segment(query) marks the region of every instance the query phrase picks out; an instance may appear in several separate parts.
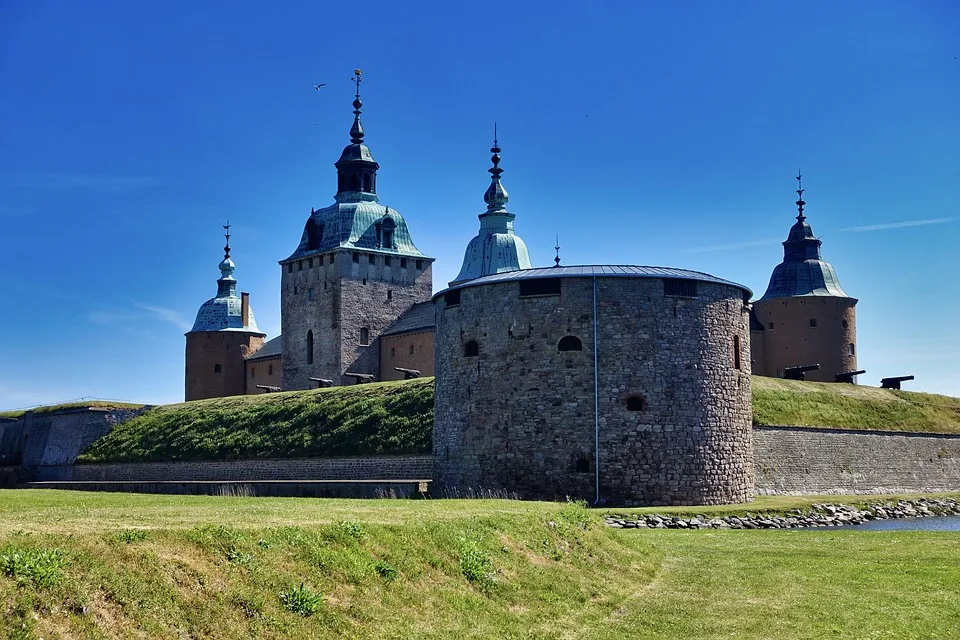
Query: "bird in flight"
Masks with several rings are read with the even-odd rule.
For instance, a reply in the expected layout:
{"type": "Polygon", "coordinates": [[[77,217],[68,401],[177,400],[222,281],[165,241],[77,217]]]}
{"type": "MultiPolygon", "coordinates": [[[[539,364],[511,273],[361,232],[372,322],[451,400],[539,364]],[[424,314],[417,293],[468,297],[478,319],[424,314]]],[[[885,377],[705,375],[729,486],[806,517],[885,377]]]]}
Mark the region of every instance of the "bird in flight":
{"type": "Polygon", "coordinates": [[[317,84],[313,85],[313,88],[316,90],[320,90],[320,88],[325,86],[325,83],[319,83],[321,84],[317,84]]]}

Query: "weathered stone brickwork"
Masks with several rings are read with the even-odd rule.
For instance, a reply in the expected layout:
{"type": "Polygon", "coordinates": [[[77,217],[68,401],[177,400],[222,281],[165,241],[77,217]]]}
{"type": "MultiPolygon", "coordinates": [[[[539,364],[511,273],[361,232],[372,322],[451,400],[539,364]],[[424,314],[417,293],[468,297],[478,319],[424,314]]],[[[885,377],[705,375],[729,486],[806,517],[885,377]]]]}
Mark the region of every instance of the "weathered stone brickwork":
{"type": "Polygon", "coordinates": [[[429,300],[432,290],[432,259],[356,251],[337,251],[281,263],[281,316],[283,348],[283,389],[288,390],[315,388],[308,378],[313,377],[333,380],[335,385],[352,384],[354,380],[343,375],[347,372],[379,375],[379,355],[378,336],[414,303],[429,300]],[[308,362],[308,331],[313,333],[313,364],[308,362]],[[361,329],[366,329],[366,345],[361,338],[361,329]]]}
{"type": "Polygon", "coordinates": [[[762,342],[751,354],[754,374],[775,377],[781,374],[785,367],[821,364],[821,369],[805,373],[805,379],[810,381],[833,382],[836,374],[857,370],[856,339],[856,299],[824,296],[799,296],[758,301],[754,303],[755,315],[765,330],[751,332],[752,341],[759,337],[762,342]]]}
{"type": "Polygon", "coordinates": [[[817,494],[896,493],[960,490],[960,435],[821,429],[797,427],[755,427],[754,432],[754,452],[756,463],[756,490],[758,494],[817,494]]]}
{"type": "Polygon", "coordinates": [[[432,457],[428,455],[400,455],[330,458],[261,459],[255,460],[191,462],[122,463],[48,466],[37,469],[36,481],[139,482],[174,481],[255,481],[304,480],[430,480],[432,473],[432,457]]]}
{"type": "Polygon", "coordinates": [[[434,447],[436,490],[489,488],[514,491],[526,498],[561,498],[573,496],[594,500],[595,492],[595,398],[599,417],[599,498],[616,503],[673,504],[717,504],[748,500],[753,492],[748,324],[742,289],[731,285],[698,281],[696,298],[664,296],[664,280],[650,277],[600,277],[596,278],[598,397],[594,394],[594,280],[589,277],[564,277],[560,295],[521,297],[517,280],[461,287],[459,304],[447,305],[444,294],[437,297],[436,376],[434,447]],[[581,350],[559,351],[560,341],[570,335],[580,342],[581,350]],[[470,342],[476,342],[478,355],[469,356],[470,342]],[[739,360],[734,355],[735,335],[740,349],[739,360]]]}

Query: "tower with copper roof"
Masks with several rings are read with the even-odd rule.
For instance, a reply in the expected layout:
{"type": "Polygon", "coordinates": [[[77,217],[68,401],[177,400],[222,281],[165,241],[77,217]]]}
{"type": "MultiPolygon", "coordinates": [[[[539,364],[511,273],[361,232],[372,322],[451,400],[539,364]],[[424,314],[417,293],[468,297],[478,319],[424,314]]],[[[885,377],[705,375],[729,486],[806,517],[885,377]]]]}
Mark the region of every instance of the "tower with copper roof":
{"type": "Polygon", "coordinates": [[[822,241],[814,235],[804,213],[802,175],[797,175],[798,215],[784,243],[784,260],[775,267],[764,295],[754,303],[751,318],[752,371],[755,375],[780,376],[785,368],[819,364],[821,369],[806,373],[806,380],[832,382],[837,374],[857,371],[856,322],[856,299],[848,295],[841,286],[833,266],[822,259],[821,250],[822,241]]]}
{"type": "Polygon", "coordinates": [[[432,258],[419,251],[413,241],[404,216],[398,211],[381,203],[377,188],[378,165],[366,143],[361,118],[360,86],[363,75],[358,68],[354,73],[355,93],[350,141],[336,162],[337,189],[332,206],[311,210],[298,245],[291,255],[281,261],[281,323],[284,390],[305,389],[317,386],[310,378],[332,380],[335,385],[350,384],[354,379],[344,374],[353,373],[376,377],[379,373],[378,335],[413,305],[430,299],[432,291],[432,258]]]}
{"type": "Polygon", "coordinates": [[[491,183],[484,195],[484,200],[487,205],[487,211],[479,215],[480,227],[478,234],[469,243],[466,249],[461,270],[457,276],[449,285],[453,286],[483,276],[532,268],[526,244],[514,231],[515,214],[508,212],[505,207],[510,197],[501,183],[500,177],[504,170],[499,167],[501,149],[498,144],[496,125],[493,144],[490,150],[492,154],[491,183]]]}
{"type": "Polygon", "coordinates": [[[185,397],[187,401],[208,398],[245,394],[245,367],[244,358],[262,347],[265,336],[258,328],[249,300],[249,293],[243,292],[237,297],[237,282],[233,275],[236,267],[230,256],[229,227],[224,225],[226,241],[224,258],[219,265],[221,276],[217,281],[218,287],[217,295],[201,305],[192,328],[186,335],[185,368],[185,397]]]}

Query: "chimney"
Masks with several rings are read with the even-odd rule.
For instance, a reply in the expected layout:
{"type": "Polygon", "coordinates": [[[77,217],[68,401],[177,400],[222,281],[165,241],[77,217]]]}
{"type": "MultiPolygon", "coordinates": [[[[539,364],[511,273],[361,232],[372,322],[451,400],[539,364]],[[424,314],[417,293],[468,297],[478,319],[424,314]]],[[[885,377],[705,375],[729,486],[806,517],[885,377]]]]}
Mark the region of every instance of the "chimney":
{"type": "Polygon", "coordinates": [[[249,302],[249,298],[250,294],[247,292],[241,292],[241,314],[242,326],[245,328],[249,326],[249,319],[250,315],[249,311],[250,307],[249,302]]]}

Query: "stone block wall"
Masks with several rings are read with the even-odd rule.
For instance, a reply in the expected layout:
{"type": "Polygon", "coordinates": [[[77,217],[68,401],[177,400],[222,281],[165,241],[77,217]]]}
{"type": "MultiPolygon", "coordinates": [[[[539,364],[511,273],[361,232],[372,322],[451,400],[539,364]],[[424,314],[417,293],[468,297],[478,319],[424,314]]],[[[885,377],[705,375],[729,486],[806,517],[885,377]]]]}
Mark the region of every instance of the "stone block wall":
{"type": "Polygon", "coordinates": [[[599,394],[594,392],[593,281],[590,277],[562,277],[560,295],[520,297],[517,280],[460,288],[460,304],[447,306],[442,295],[438,297],[434,448],[436,489],[506,489],[527,498],[562,499],[567,495],[594,500],[596,490],[595,399],[599,415],[599,491],[601,499],[619,503],[670,504],[709,504],[745,501],[753,492],[748,323],[741,288],[698,281],[696,298],[666,297],[662,278],[597,278],[599,394]],[[559,341],[569,335],[580,342],[580,350],[559,351],[559,341]],[[477,342],[478,356],[468,356],[465,350],[469,342],[477,342]],[[735,335],[740,357],[734,354],[735,335]]]}
{"type": "Polygon", "coordinates": [[[353,384],[353,379],[343,376],[344,372],[379,374],[379,335],[413,304],[429,300],[432,292],[432,259],[347,250],[298,259],[282,264],[281,293],[281,314],[283,349],[283,389],[288,390],[313,388],[309,376],[334,380],[334,385],[353,384]],[[314,347],[313,365],[307,363],[307,331],[312,331],[314,347]],[[367,328],[367,344],[361,344],[360,328],[367,328]]]}
{"type": "Polygon", "coordinates": [[[753,440],[756,469],[756,494],[823,494],[900,493],[960,490],[960,435],[821,429],[797,427],[755,427],[753,440]]]}
{"type": "Polygon", "coordinates": [[[326,458],[269,459],[226,461],[131,463],[38,466],[33,477],[35,481],[125,482],[212,481],[239,482],[297,480],[429,480],[432,476],[432,455],[400,455],[357,457],[326,458]]]}
{"type": "Polygon", "coordinates": [[[141,413],[143,409],[116,409],[80,408],[47,413],[27,412],[22,419],[23,448],[22,457],[22,466],[29,467],[44,465],[58,465],[71,464],[80,452],[96,440],[106,434],[116,425],[141,413]]]}
{"type": "Polygon", "coordinates": [[[758,301],[753,304],[757,318],[764,328],[762,334],[763,344],[759,359],[754,362],[753,371],[756,375],[775,377],[786,367],[814,364],[821,364],[821,369],[805,373],[805,378],[810,381],[833,382],[835,374],[857,370],[856,337],[856,299],[831,297],[805,296],[758,301]],[[816,326],[811,326],[811,321],[815,321],[816,326]]]}

